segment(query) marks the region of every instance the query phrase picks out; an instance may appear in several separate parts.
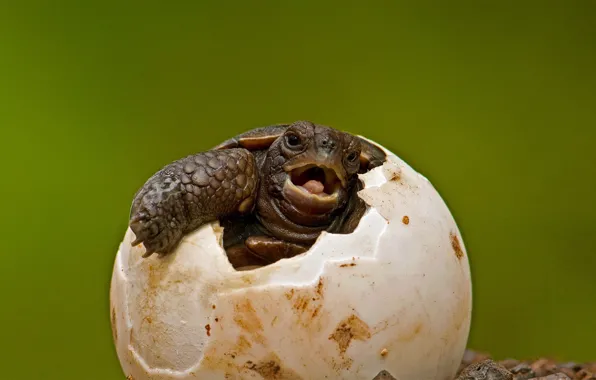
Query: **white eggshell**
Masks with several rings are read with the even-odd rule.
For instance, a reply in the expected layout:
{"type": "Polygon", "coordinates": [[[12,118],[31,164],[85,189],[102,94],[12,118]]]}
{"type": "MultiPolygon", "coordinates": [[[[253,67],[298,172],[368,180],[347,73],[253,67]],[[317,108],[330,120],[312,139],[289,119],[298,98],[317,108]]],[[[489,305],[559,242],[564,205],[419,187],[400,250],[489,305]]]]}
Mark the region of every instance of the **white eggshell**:
{"type": "Polygon", "coordinates": [[[118,356],[127,379],[358,379],[371,380],[384,369],[398,380],[452,379],[459,365],[467,342],[471,318],[472,294],[468,257],[456,223],[443,200],[428,180],[387,150],[390,158],[382,165],[360,177],[366,186],[359,194],[370,207],[355,232],[348,235],[323,234],[306,254],[251,271],[235,271],[229,263],[220,244],[222,231],[218,223],[206,225],[186,237],[174,254],[161,258],[155,255],[143,260],[144,247],[131,245],[135,235],[128,229],[116,257],[110,293],[112,328],[118,356]]]}

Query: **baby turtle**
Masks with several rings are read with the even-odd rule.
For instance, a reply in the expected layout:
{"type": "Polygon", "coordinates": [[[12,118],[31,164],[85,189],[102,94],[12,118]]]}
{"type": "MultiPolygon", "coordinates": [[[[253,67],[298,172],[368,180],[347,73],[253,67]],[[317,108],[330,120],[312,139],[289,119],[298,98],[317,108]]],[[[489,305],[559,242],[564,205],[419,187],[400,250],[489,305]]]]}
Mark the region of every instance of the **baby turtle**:
{"type": "Polygon", "coordinates": [[[386,157],[384,151],[363,139],[348,133],[306,121],[294,123],[258,128],[228,140],[208,151],[188,156],[166,166],[150,178],[136,194],[132,205],[129,224],[136,237],[133,245],[144,243],[147,257],[154,253],[165,255],[173,251],[185,235],[207,223],[219,220],[224,229],[223,246],[233,267],[261,266],[305,252],[323,231],[343,234],[353,232],[367,207],[356,194],[362,187],[357,175],[382,164],[386,157]]]}

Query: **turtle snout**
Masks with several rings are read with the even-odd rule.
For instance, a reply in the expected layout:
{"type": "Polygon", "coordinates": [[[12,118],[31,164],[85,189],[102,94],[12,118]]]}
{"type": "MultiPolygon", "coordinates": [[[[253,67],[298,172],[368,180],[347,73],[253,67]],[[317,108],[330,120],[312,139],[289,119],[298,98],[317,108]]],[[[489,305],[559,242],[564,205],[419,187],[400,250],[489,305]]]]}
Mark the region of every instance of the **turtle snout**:
{"type": "Polygon", "coordinates": [[[316,142],[317,150],[321,153],[325,155],[329,155],[335,152],[337,145],[338,147],[338,143],[332,136],[326,135],[320,135],[322,136],[317,136],[316,142]]]}

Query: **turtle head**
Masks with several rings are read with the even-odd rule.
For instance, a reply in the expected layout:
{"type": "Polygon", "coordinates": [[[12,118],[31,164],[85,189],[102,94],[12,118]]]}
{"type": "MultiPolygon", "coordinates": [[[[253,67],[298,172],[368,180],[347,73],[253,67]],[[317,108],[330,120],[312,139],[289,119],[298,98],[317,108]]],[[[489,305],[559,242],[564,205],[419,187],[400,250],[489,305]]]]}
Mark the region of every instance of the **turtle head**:
{"type": "Polygon", "coordinates": [[[306,225],[321,225],[328,221],[340,210],[344,207],[361,166],[361,140],[355,136],[327,127],[301,121],[290,125],[271,147],[266,164],[270,177],[269,194],[286,217],[295,223],[306,225]]]}

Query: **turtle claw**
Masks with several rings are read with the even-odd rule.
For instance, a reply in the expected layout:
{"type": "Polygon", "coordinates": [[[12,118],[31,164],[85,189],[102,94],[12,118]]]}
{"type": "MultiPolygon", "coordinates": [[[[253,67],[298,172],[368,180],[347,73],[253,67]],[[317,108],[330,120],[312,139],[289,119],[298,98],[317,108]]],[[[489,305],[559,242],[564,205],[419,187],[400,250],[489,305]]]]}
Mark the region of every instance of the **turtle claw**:
{"type": "Polygon", "coordinates": [[[130,229],[132,230],[135,235],[135,239],[131,244],[132,246],[136,246],[142,243],[150,237],[150,230],[147,224],[140,223],[140,221],[131,221],[129,224],[130,229]]]}
{"type": "Polygon", "coordinates": [[[159,218],[149,218],[145,217],[143,212],[139,212],[132,216],[129,225],[130,228],[135,235],[135,239],[131,243],[132,246],[136,246],[142,243],[147,251],[143,256],[145,258],[150,256],[156,252],[166,254],[172,251],[182,236],[181,232],[165,223],[165,221],[159,218]]]}
{"type": "Polygon", "coordinates": [[[146,252],[142,255],[142,258],[147,258],[151,256],[154,252],[153,250],[149,249],[146,248],[146,252]]]}
{"type": "Polygon", "coordinates": [[[138,223],[146,219],[146,215],[147,216],[145,212],[137,212],[136,214],[132,215],[131,216],[129,222],[130,224],[137,223],[138,223]]]}
{"type": "MultiPolygon", "coordinates": [[[[148,247],[146,241],[146,237],[148,236],[142,236],[141,237],[142,233],[138,233],[140,234],[131,242],[131,246],[137,246],[141,244],[141,243],[145,243],[144,245],[146,252],[141,257],[146,258],[150,256],[154,253],[155,253],[155,249],[148,247]]],[[[133,226],[131,223],[131,228],[131,230],[132,228],[134,233],[134,229],[132,227],[133,226]]]]}
{"type": "Polygon", "coordinates": [[[154,253],[158,253],[161,255],[166,255],[174,251],[183,237],[183,233],[181,229],[177,228],[172,228],[162,223],[146,223],[142,224],[138,223],[134,224],[130,223],[130,227],[137,237],[131,244],[134,246],[142,243],[147,251],[143,256],[145,258],[150,256],[154,253]]]}

